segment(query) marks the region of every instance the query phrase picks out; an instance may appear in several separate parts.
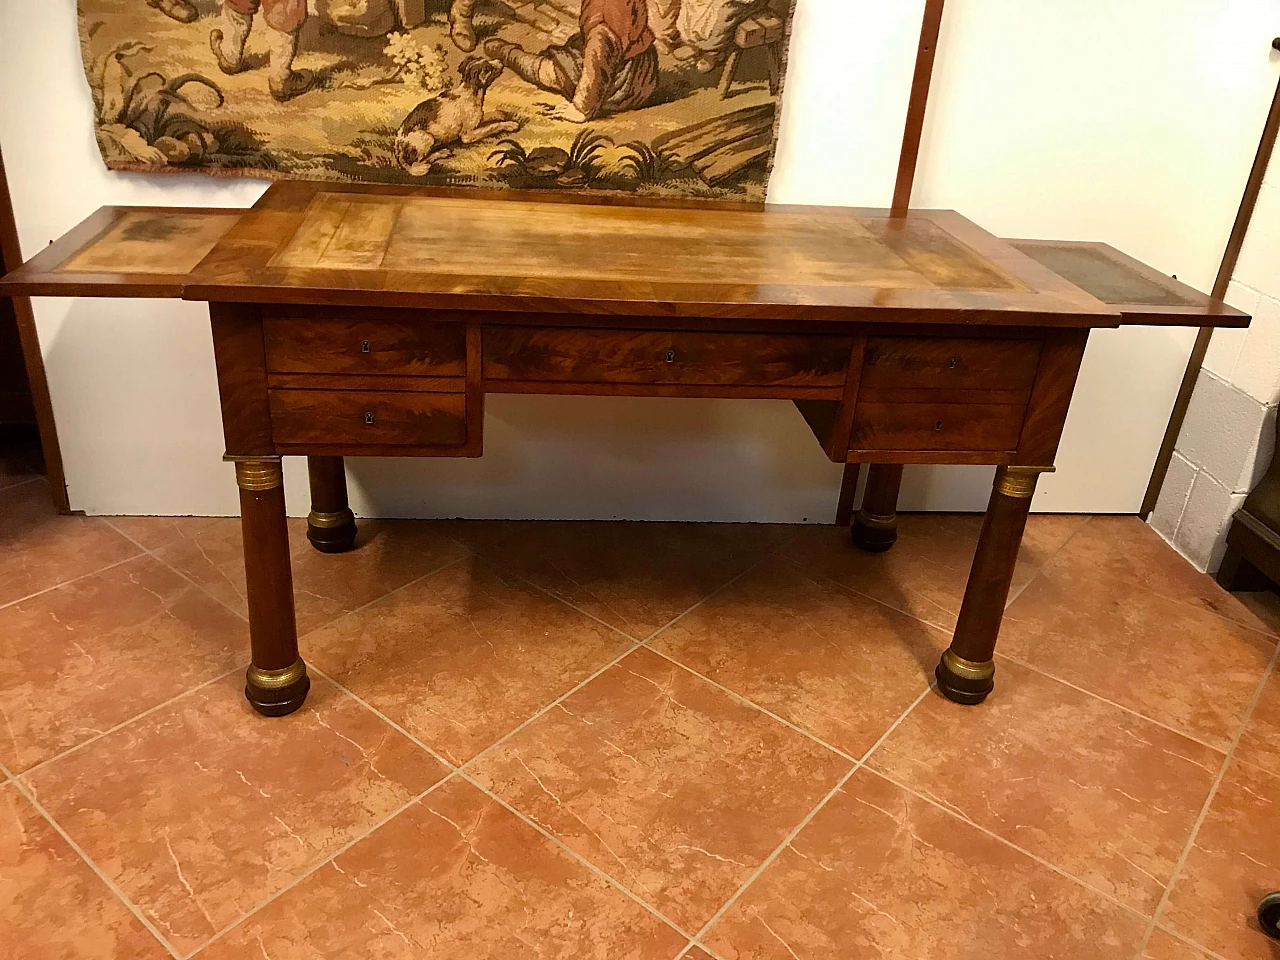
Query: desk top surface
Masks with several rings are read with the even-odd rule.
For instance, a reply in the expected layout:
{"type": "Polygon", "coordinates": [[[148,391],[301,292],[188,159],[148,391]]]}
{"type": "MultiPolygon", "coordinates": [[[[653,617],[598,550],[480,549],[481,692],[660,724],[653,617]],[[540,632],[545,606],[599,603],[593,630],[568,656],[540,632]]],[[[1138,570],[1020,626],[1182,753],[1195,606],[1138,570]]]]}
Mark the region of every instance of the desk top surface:
{"type": "MultiPolygon", "coordinates": [[[[996,238],[953,211],[914,211],[906,218],[890,219],[885,211],[833,207],[621,202],[587,203],[523,194],[277,182],[250,211],[106,207],[5,280],[10,290],[28,294],[184,297],[193,300],[390,307],[420,307],[609,315],[1115,327],[1127,315],[1114,299],[1082,282],[1080,268],[1069,281],[1042,252],[996,238]]],[[[1221,322],[1241,319],[1186,287],[1169,294],[1158,273],[1126,259],[1131,285],[1153,303],[1152,315],[1222,313],[1221,322]]],[[[1119,269],[1115,261],[1091,269],[1119,269]]]]}

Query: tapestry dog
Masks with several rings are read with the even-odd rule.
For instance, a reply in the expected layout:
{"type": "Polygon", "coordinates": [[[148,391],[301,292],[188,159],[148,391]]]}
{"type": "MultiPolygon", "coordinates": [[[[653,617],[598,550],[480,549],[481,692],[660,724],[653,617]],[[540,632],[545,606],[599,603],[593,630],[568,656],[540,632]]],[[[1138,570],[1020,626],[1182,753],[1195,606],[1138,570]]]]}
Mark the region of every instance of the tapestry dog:
{"type": "Polygon", "coordinates": [[[484,103],[487,90],[505,69],[502,63],[481,55],[472,55],[463,60],[458,69],[462,81],[459,87],[418,104],[402,123],[396,135],[395,154],[398,164],[413,177],[426,176],[436,161],[451,155],[451,151],[444,148],[453,143],[472,144],[492,136],[513,133],[519,129],[519,122],[502,120],[484,120],[484,103]]]}

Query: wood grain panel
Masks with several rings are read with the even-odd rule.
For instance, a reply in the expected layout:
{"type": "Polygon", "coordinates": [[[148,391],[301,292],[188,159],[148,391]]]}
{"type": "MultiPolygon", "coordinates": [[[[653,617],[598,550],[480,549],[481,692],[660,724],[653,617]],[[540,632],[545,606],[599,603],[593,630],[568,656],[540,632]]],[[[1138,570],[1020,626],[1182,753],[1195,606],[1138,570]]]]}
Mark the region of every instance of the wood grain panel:
{"type": "Polygon", "coordinates": [[[461,323],[441,324],[391,320],[286,319],[270,317],[264,321],[264,338],[268,369],[277,373],[305,373],[464,376],[466,367],[465,329],[461,323]]]}
{"type": "Polygon", "coordinates": [[[837,388],[843,385],[852,342],[850,338],[621,330],[617,331],[491,326],[484,329],[484,374],[486,379],[534,382],[615,383],[800,386],[837,388]]]}
{"type": "Polygon", "coordinates": [[[925,390],[1011,390],[1021,392],[1024,400],[1035,378],[1041,342],[1034,340],[1013,340],[903,337],[873,337],[868,339],[859,396],[867,399],[867,391],[916,389],[925,390]]]}
{"type": "Polygon", "coordinates": [[[1025,407],[1017,405],[977,404],[899,404],[859,403],[855,411],[850,448],[876,450],[1011,451],[1017,448],[1025,407]]]}
{"type": "Polygon", "coordinates": [[[419,446],[464,444],[467,438],[465,397],[460,394],[358,391],[295,390],[271,390],[270,395],[271,418],[276,441],[281,444],[361,444],[419,446]]]}

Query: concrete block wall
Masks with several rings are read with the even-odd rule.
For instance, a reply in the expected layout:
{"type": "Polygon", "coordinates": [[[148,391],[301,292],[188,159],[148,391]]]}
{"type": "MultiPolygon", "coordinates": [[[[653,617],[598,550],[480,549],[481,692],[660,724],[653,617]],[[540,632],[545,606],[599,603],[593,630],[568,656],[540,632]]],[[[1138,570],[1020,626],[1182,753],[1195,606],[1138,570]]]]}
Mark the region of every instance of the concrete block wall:
{"type": "Polygon", "coordinates": [[[1249,330],[1215,330],[1174,454],[1173,460],[1157,505],[1150,518],[1150,525],[1202,571],[1216,572],[1225,549],[1225,537],[1232,516],[1269,465],[1274,454],[1277,407],[1280,403],[1280,163],[1272,163],[1226,300],[1254,316],[1249,330]]]}

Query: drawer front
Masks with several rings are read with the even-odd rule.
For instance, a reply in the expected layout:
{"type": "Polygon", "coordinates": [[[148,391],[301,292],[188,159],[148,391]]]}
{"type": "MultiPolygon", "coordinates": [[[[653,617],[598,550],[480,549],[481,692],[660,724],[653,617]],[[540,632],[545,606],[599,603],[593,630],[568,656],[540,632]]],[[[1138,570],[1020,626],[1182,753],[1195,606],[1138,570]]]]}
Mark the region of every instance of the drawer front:
{"type": "Polygon", "coordinates": [[[463,394],[291,389],[269,391],[274,441],[280,444],[310,444],[325,445],[358,444],[420,446],[462,445],[467,439],[465,398],[463,394]]]}
{"type": "Polygon", "coordinates": [[[268,318],[264,320],[264,339],[268,372],[277,373],[378,374],[404,375],[465,376],[465,331],[462,324],[419,323],[403,321],[363,321],[268,318]]]}
{"type": "Polygon", "coordinates": [[[885,403],[860,402],[856,405],[850,450],[977,451],[1012,451],[1018,447],[1025,406],[999,404],[885,403]]]}
{"type": "Polygon", "coordinates": [[[907,391],[937,390],[982,392],[997,391],[1025,399],[1029,396],[1039,363],[1040,341],[1032,340],[873,337],[868,339],[859,393],[868,400],[896,400],[907,391]]]}
{"type": "Polygon", "coordinates": [[[484,374],[487,379],[554,382],[837,387],[844,383],[852,342],[849,338],[835,337],[647,331],[620,331],[500,326],[488,326],[483,333],[484,374]]]}

